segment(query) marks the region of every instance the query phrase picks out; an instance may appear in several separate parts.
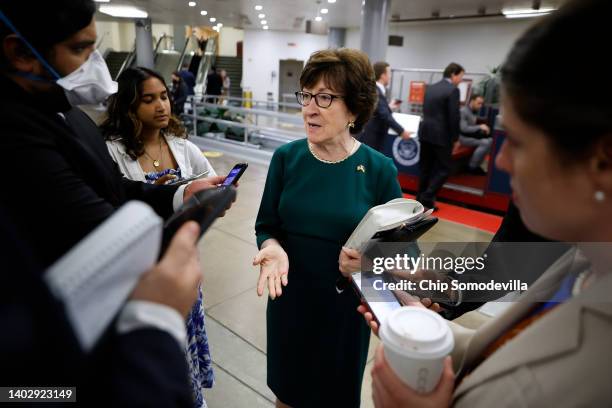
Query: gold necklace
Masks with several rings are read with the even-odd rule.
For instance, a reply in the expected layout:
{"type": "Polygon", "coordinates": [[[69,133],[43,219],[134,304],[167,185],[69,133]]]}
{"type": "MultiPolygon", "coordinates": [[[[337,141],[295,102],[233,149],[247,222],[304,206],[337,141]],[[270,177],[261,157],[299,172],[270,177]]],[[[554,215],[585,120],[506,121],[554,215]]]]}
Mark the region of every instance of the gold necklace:
{"type": "Polygon", "coordinates": [[[160,134],[159,139],[159,147],[160,159],[158,160],[149,155],[145,148],[144,153],[146,154],[145,155],[152,160],[153,164],[153,166],[157,169],[160,165],[163,160],[162,140],[162,136],[160,134]]]}
{"type": "Polygon", "coordinates": [[[311,153],[315,159],[324,163],[329,164],[335,164],[340,163],[344,161],[352,155],[356,150],[357,146],[358,146],[355,138],[351,136],[351,138],[353,142],[352,146],[350,150],[345,157],[335,161],[328,160],[320,158],[314,151],[312,143],[309,141],[307,141],[308,147],[311,153]]]}

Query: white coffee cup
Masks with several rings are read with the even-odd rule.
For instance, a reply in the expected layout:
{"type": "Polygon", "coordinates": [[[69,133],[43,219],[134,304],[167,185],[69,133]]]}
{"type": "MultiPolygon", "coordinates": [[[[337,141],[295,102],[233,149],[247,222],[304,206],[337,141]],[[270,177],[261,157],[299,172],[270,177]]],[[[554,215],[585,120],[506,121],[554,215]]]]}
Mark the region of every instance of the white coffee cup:
{"type": "Polygon", "coordinates": [[[384,346],[385,358],[398,377],[405,383],[420,393],[427,393],[433,390],[439,382],[443,369],[444,358],[451,352],[454,346],[454,339],[452,333],[445,320],[436,313],[424,308],[412,307],[403,307],[393,311],[385,318],[379,333],[384,346]]]}

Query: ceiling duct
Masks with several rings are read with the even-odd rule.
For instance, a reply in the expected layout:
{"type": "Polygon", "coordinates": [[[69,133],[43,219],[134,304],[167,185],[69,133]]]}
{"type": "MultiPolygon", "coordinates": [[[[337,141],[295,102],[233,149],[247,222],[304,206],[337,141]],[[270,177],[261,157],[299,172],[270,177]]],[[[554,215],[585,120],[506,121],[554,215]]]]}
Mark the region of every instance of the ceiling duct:
{"type": "Polygon", "coordinates": [[[306,31],[304,32],[311,34],[316,34],[327,35],[328,33],[328,27],[327,23],[323,21],[317,22],[318,21],[307,20],[306,23],[306,31]]]}

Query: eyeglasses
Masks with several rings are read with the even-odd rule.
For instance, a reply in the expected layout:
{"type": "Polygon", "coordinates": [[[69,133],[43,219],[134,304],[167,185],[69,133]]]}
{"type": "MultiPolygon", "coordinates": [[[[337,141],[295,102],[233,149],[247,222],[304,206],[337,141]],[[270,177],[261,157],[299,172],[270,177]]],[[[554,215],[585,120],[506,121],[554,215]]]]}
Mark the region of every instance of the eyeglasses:
{"type": "Polygon", "coordinates": [[[335,95],[327,93],[322,93],[314,94],[307,92],[299,91],[295,92],[296,98],[298,103],[303,106],[308,106],[314,96],[316,105],[321,108],[328,108],[332,103],[334,99],[339,98],[344,98],[340,95],[335,95]]]}

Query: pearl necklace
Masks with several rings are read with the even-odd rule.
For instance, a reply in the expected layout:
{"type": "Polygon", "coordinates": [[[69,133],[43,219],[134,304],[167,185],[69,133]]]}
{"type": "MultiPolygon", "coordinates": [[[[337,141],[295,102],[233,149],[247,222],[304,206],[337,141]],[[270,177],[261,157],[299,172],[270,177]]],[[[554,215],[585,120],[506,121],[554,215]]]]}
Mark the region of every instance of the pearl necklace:
{"type": "Polygon", "coordinates": [[[346,156],[338,160],[334,161],[323,159],[318,156],[314,151],[312,143],[309,141],[307,141],[308,147],[310,152],[313,156],[316,159],[321,162],[328,164],[336,164],[340,163],[344,161],[348,158],[357,150],[358,144],[355,138],[351,137],[352,141],[353,139],[353,144],[351,149],[347,154],[346,156]]]}

